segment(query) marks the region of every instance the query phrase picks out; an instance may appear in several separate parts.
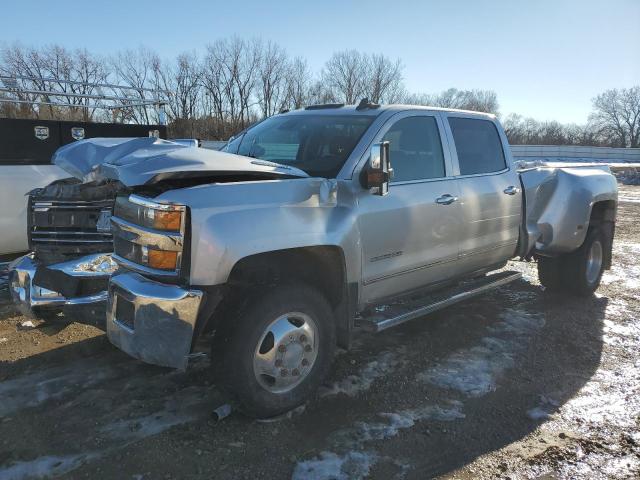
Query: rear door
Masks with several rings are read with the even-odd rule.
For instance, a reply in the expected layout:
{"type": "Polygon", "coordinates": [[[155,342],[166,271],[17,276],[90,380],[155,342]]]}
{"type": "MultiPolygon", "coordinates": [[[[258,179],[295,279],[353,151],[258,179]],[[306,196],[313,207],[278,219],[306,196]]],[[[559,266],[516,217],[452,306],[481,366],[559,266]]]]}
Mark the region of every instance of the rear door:
{"type": "Polygon", "coordinates": [[[438,114],[425,111],[409,111],[394,115],[383,127],[374,142],[390,141],[390,161],[395,173],[387,195],[379,196],[362,189],[358,199],[359,223],[362,245],[363,295],[362,302],[368,303],[403,292],[445,280],[453,275],[458,256],[459,212],[456,183],[452,173],[450,156],[442,128],[442,120],[438,114]]]}
{"type": "Polygon", "coordinates": [[[445,113],[445,127],[449,138],[459,196],[459,206],[462,217],[459,246],[460,250],[458,266],[459,273],[463,274],[501,263],[514,256],[519,236],[522,197],[518,174],[508,161],[508,154],[502,147],[507,144],[501,129],[491,118],[453,113],[445,113]]]}

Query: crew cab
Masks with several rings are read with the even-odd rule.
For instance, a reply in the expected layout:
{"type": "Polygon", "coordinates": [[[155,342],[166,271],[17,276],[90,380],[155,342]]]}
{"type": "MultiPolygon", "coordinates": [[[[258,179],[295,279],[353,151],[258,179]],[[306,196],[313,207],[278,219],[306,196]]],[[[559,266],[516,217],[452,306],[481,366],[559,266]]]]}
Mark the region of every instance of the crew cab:
{"type": "Polygon", "coordinates": [[[610,267],[617,201],[617,183],[606,166],[516,168],[502,126],[492,114],[402,105],[379,106],[363,100],[358,106],[318,105],[270,117],[230,140],[224,152],[205,151],[157,141],[140,151],[106,152],[103,163],[93,165],[87,181],[117,181],[121,185],[111,218],[115,260],[119,267],[109,281],[106,331],[112,343],[135,358],[158,365],[184,369],[196,351],[197,340],[211,337],[211,364],[218,381],[247,414],[261,417],[279,414],[306,401],[329,371],[336,344],[348,349],[357,325],[378,332],[520,278],[519,273],[503,269],[510,258],[537,259],[541,283],[549,289],[585,296],[597,290],[603,270],[610,267]]]}

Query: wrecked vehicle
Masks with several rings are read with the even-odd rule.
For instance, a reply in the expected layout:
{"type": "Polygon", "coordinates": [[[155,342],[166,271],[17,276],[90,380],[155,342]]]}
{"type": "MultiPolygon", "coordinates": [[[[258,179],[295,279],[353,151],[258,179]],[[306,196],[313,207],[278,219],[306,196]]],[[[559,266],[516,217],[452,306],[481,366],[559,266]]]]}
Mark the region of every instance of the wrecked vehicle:
{"type": "MultiPolygon", "coordinates": [[[[64,178],[28,192],[27,207],[27,231],[29,254],[19,258],[11,264],[9,277],[10,289],[15,305],[25,315],[46,320],[57,317],[60,312],[70,313],[76,319],[103,327],[107,293],[108,279],[118,265],[111,258],[113,247],[110,220],[117,192],[124,189],[120,182],[111,180],[92,180],[82,175],[94,165],[85,162],[80,169],[75,162],[68,162],[65,153],[68,146],[60,149],[53,155],[52,166],[65,173],[64,178]]],[[[123,142],[135,144],[138,148],[156,141],[155,137],[135,138],[105,138],[75,142],[72,146],[90,142],[90,152],[99,152],[103,145],[110,149],[123,142]]],[[[119,125],[104,125],[103,129],[125,128],[119,125]]]]}
{"type": "MultiPolygon", "coordinates": [[[[0,215],[0,255],[11,256],[27,252],[29,247],[28,231],[25,227],[29,214],[27,193],[50,184],[54,180],[64,179],[70,176],[51,161],[55,151],[62,146],[89,138],[102,137],[136,137],[156,135],[166,139],[167,127],[162,125],[141,125],[32,119],[0,118],[0,203],[5,208],[0,215]]],[[[58,226],[53,224],[54,230],[58,226]]]]}
{"type": "MultiPolygon", "coordinates": [[[[317,388],[329,370],[336,345],[348,349],[356,326],[375,331],[382,331],[520,278],[520,273],[503,270],[509,258],[536,258],[541,281],[548,289],[588,295],[598,287],[603,270],[610,268],[618,185],[606,166],[516,169],[502,128],[494,115],[414,106],[380,106],[363,101],[359,106],[321,105],[273,116],[230,140],[225,153],[153,143],[136,150],[134,145],[120,145],[92,155],[94,168],[81,170],[84,180],[122,183],[111,218],[115,260],[119,267],[109,281],[106,331],[112,343],[135,358],[158,365],[183,369],[199,350],[198,339],[210,339],[211,364],[218,382],[233,396],[246,414],[262,417],[276,415],[303,403],[317,388]]],[[[87,145],[77,145],[61,154],[73,159],[87,158],[87,145]]]]}
{"type": "Polygon", "coordinates": [[[77,307],[82,309],[88,322],[100,325],[103,321],[104,308],[107,296],[108,279],[117,266],[111,257],[113,239],[111,233],[110,220],[117,189],[117,182],[84,183],[74,178],[66,178],[29,192],[27,208],[27,228],[30,253],[11,263],[9,278],[10,291],[16,306],[25,315],[46,320],[55,318],[61,311],[76,317],[77,307]]]}

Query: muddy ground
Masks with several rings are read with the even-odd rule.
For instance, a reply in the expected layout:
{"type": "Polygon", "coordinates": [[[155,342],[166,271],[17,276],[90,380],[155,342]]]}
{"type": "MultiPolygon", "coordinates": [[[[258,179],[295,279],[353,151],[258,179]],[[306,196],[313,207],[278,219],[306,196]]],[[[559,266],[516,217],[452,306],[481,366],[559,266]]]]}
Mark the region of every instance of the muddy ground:
{"type": "Polygon", "coordinates": [[[537,281],[534,264],[514,263],[512,267],[524,271],[524,279],[495,292],[379,335],[360,334],[352,351],[339,353],[327,385],[305,408],[271,422],[258,422],[234,413],[218,421],[213,410],[225,402],[209,379],[206,359],[184,373],[143,365],[114,349],[100,330],[78,324],[39,325],[25,331],[18,326],[25,320],[5,304],[0,311],[0,480],[44,477],[143,479],[233,479],[464,478],[640,478],[640,186],[622,186],[613,270],[607,273],[596,296],[586,299],[566,298],[545,292],[537,281]]]}

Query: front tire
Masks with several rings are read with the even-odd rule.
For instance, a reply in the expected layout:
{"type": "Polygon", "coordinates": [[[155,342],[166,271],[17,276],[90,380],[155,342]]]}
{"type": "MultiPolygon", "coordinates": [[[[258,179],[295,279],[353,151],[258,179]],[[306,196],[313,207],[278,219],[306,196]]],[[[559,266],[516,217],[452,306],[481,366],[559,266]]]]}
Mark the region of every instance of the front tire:
{"type": "Polygon", "coordinates": [[[335,348],[335,324],[330,306],[324,297],[314,289],[301,285],[292,285],[257,291],[247,296],[234,315],[221,319],[224,323],[216,332],[212,345],[212,365],[217,382],[234,398],[242,412],[252,417],[265,418],[280,414],[292,409],[303,403],[312,395],[328,373],[335,348]]]}

